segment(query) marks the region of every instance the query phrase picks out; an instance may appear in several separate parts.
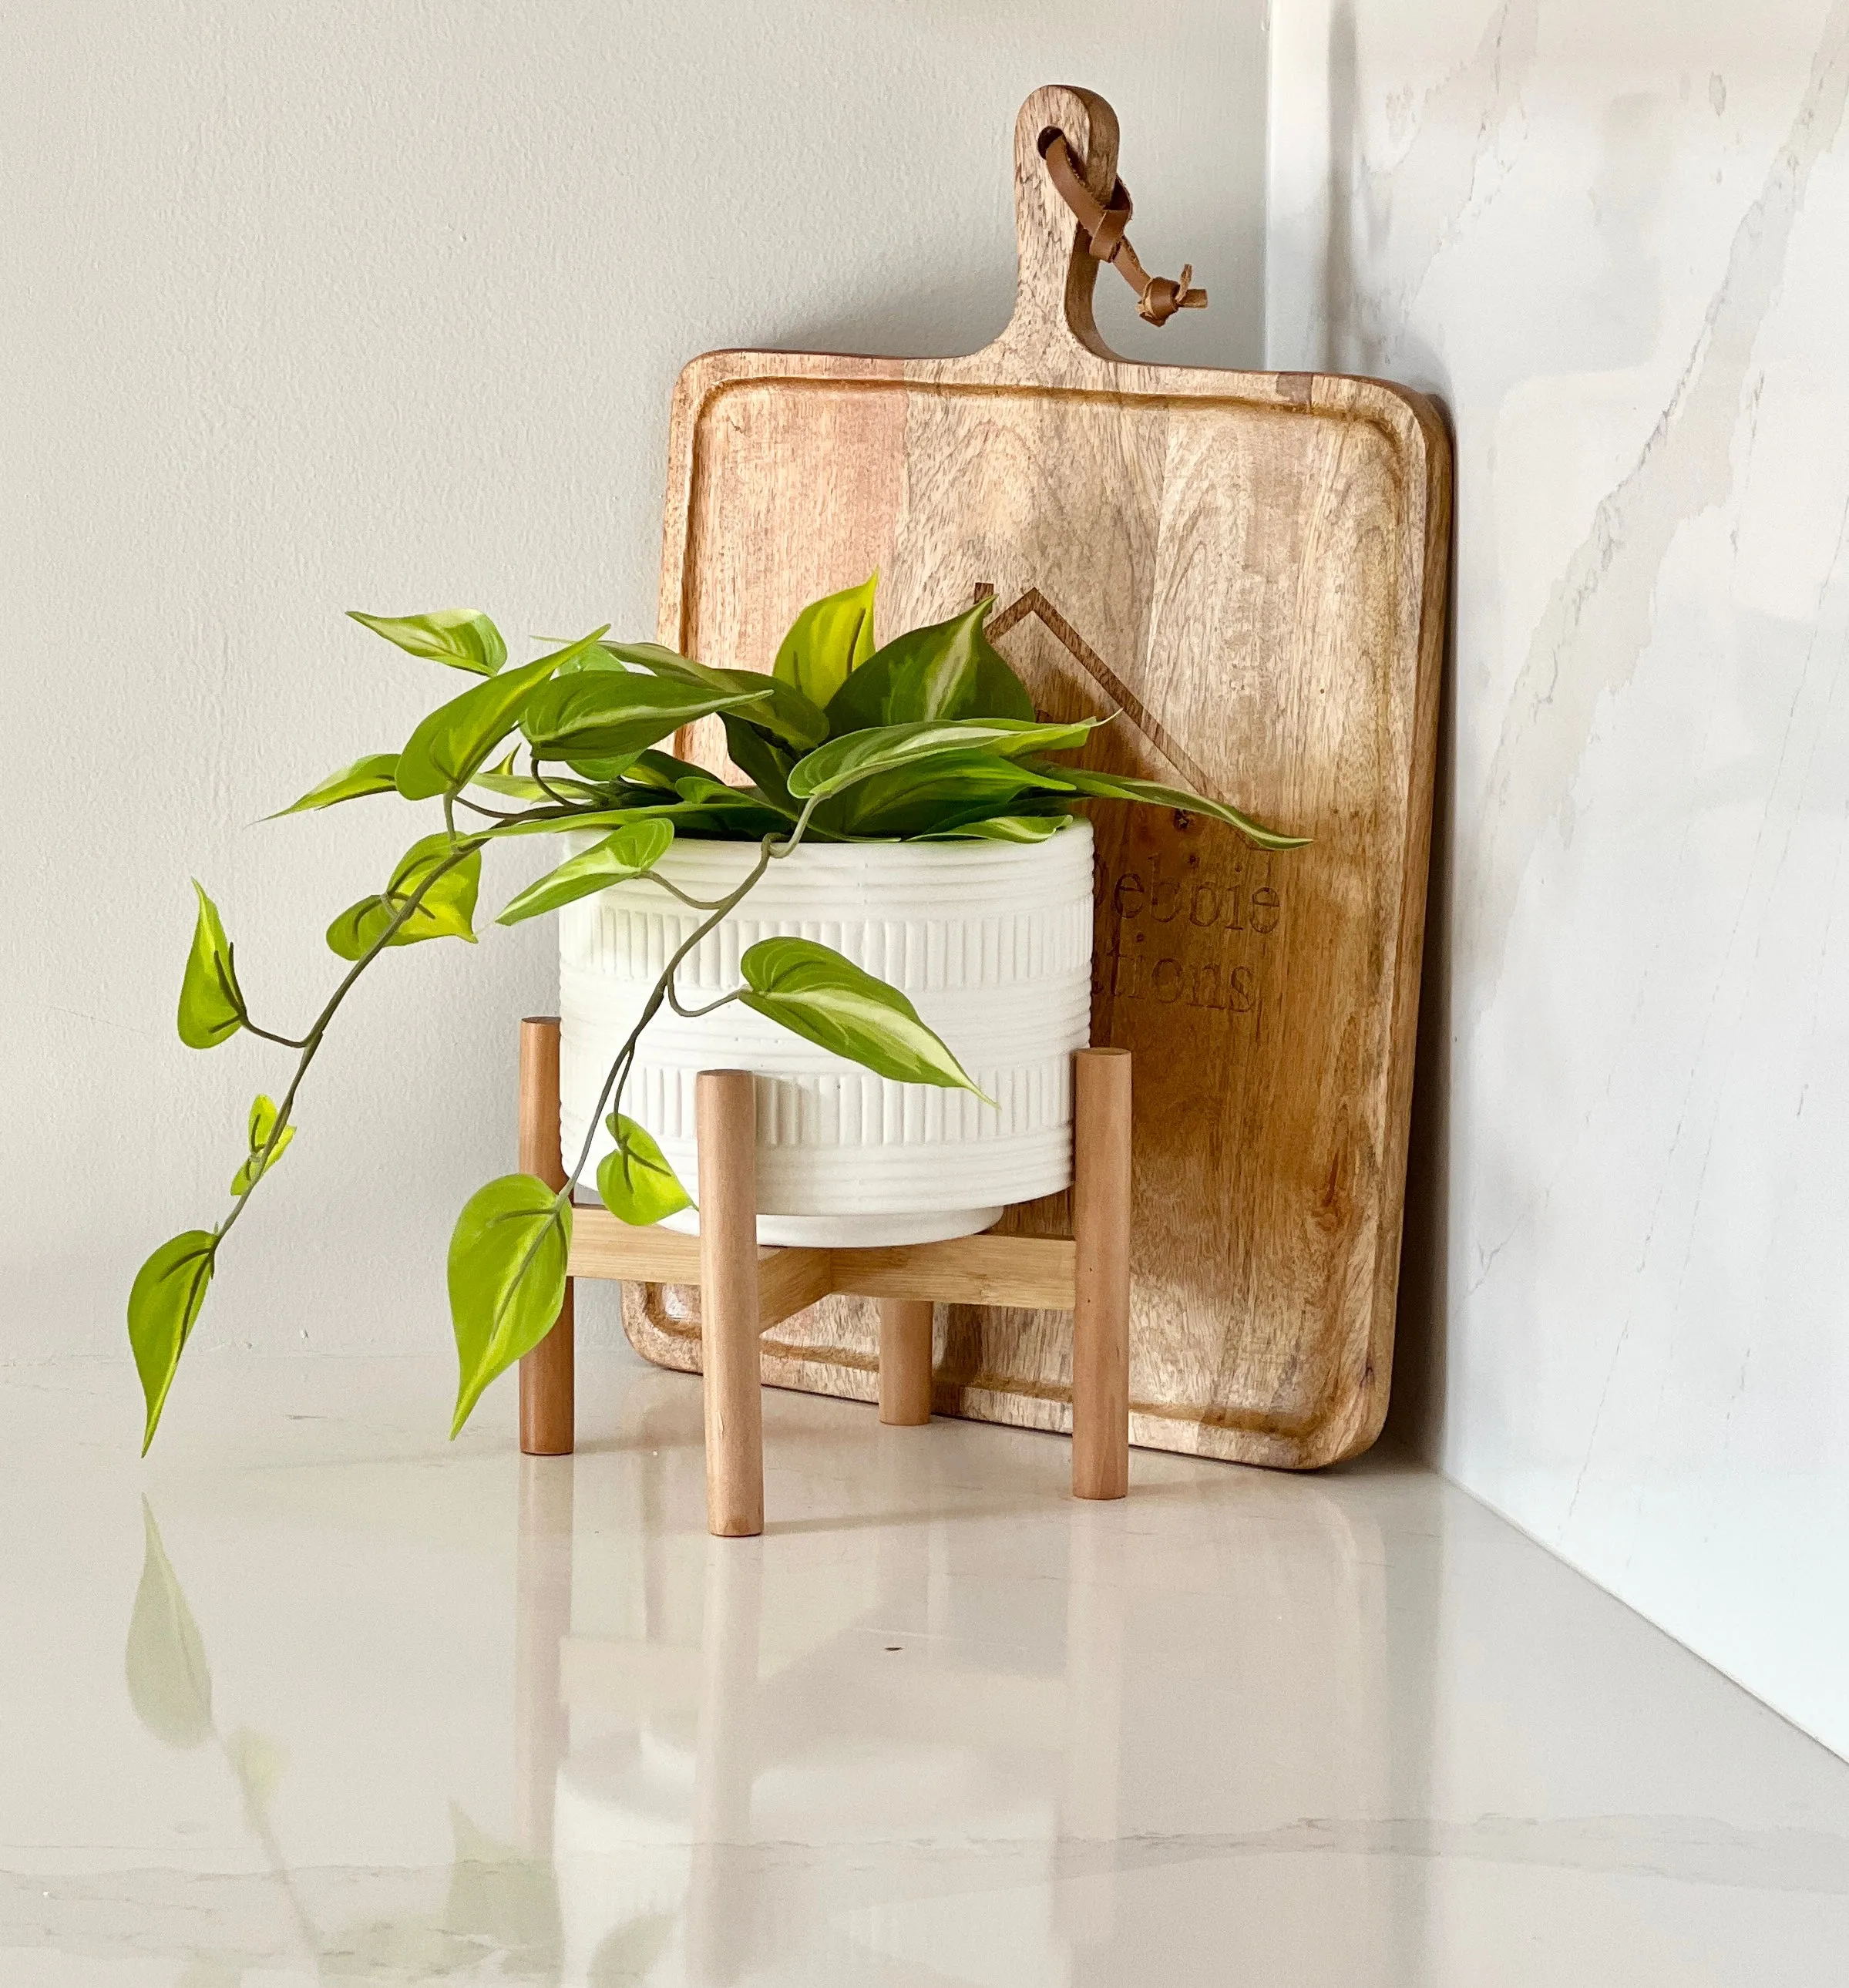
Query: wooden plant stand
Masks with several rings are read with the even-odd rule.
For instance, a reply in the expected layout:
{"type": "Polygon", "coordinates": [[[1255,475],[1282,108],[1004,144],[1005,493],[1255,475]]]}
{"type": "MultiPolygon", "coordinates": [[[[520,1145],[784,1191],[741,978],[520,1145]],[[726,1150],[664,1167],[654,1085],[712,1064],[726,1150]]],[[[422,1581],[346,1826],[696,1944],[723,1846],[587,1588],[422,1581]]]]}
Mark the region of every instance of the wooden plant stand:
{"type": "MultiPolygon", "coordinates": [[[[1075,1057],[1073,1234],[1070,1239],[986,1234],[948,1241],[874,1249],[778,1248],[756,1243],[755,1080],[744,1070],[702,1071],[697,1084],[701,1232],[697,1237],[624,1225],[600,1206],[574,1209],[570,1276],[700,1287],[708,1528],[715,1537],[755,1537],[764,1529],[759,1334],[832,1293],[873,1297],[880,1305],[879,1414],[886,1425],[921,1426],[931,1420],[934,1302],[1070,1311],[1073,1314],[1073,1495],[1095,1500],[1121,1498],[1127,1493],[1131,1061],[1128,1051],[1100,1047],[1075,1057]]],[[[558,1321],[546,1339],[520,1361],[520,1446],[526,1455],[570,1455],[575,1441],[573,1301],[570,1281],[558,1321]]],[[[559,1130],[559,1021],[543,1016],[522,1024],[519,1165],[556,1188],[564,1182],[559,1130]]]]}

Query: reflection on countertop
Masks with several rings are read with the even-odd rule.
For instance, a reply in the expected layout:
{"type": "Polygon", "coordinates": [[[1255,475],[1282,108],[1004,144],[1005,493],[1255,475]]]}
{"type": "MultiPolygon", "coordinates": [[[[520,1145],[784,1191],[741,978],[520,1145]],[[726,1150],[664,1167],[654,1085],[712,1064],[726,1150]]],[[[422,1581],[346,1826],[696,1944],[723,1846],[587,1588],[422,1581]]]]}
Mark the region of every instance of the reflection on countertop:
{"type": "Polygon", "coordinates": [[[7,1533],[0,1614],[0,1979],[10,1988],[255,1983],[1077,1984],[1274,1979],[1308,1984],[1780,1980],[1849,1944],[1849,1769],[1499,1521],[1428,1474],[1384,1459],[1298,1479],[1137,1452],[1125,1505],[1073,1503],[1060,1439],[953,1422],[887,1430],[864,1407],[773,1392],[766,1398],[772,1523],[762,1540],[714,1541],[705,1533],[698,1383],[612,1354],[586,1360],[577,1458],[519,1459],[495,1401],[456,1446],[440,1441],[445,1375],[436,1361],[205,1358],[150,1466],[134,1459],[132,1381],[115,1367],[11,1369],[0,1391],[7,1533]]]}

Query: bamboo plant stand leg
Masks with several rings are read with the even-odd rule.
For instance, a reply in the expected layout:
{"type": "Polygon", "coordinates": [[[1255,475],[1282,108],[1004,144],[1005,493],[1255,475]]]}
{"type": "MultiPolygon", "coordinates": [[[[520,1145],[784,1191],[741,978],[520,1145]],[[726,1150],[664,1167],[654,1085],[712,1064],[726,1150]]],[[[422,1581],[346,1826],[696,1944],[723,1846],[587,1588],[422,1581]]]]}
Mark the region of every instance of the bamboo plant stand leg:
{"type": "Polygon", "coordinates": [[[928,1300],[887,1299],[879,1300],[879,1419],[882,1424],[896,1426],[921,1426],[928,1423],[931,1417],[933,1304],[928,1300]]]}
{"type": "Polygon", "coordinates": [[[1094,1499],[1123,1499],[1128,1489],[1128,1451],[1131,1058],[1127,1051],[1104,1048],[1083,1050],[1075,1057],[1073,1226],[1075,1249],[1073,1367],[1073,1486],[1074,1496],[1094,1499]]]}
{"type": "Polygon", "coordinates": [[[760,1320],[755,1199],[755,1118],[754,1080],[748,1070],[708,1070],[698,1074],[696,1089],[700,1212],[699,1252],[708,1531],[720,1537],[752,1537],[762,1533],[763,1510],[760,1320]]]}
{"type": "MultiPolygon", "coordinates": [[[[575,1330],[573,1283],[568,1278],[559,1318],[546,1337],[519,1361],[519,1425],[521,1450],[530,1456],[561,1456],[572,1454],[575,1443],[575,1330]]],[[[559,1022],[557,1017],[529,1017],[521,1023],[519,1167],[556,1191],[565,1185],[559,1126],[559,1022]]]]}
{"type": "MultiPolygon", "coordinates": [[[[1073,1237],[992,1233],[918,1244],[867,1248],[759,1247],[756,1231],[756,1118],[754,1077],[745,1070],[705,1070],[696,1081],[700,1235],[627,1227],[600,1207],[576,1212],[570,1259],[573,1276],[700,1286],[708,1530],[717,1537],[755,1537],[763,1531],[762,1334],[833,1293],[877,1300],[880,1315],[880,1420],[888,1425],[921,1426],[932,1415],[932,1313],[936,1302],[1073,1312],[1073,1490],[1079,1498],[1122,1499],[1128,1486],[1131,1057],[1120,1049],[1080,1051],[1074,1061],[1073,1237]]],[[[529,1386],[537,1407],[549,1385],[543,1374],[529,1382],[528,1364],[562,1339],[565,1412],[560,1449],[570,1448],[569,1309],[555,1332],[522,1363],[523,1447],[527,1447],[529,1386]]],[[[529,1031],[552,1027],[550,1067],[540,1057],[526,1087],[549,1113],[556,1169],[556,1024],[529,1023],[529,1031]]]]}

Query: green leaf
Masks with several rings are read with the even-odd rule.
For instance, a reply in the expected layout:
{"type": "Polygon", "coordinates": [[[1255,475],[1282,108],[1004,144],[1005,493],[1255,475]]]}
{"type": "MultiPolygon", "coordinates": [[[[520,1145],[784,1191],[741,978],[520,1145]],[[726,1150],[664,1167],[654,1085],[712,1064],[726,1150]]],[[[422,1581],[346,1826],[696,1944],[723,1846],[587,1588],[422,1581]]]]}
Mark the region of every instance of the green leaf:
{"type": "MultiPolygon", "coordinates": [[[[674,820],[680,836],[757,841],[767,834],[780,834],[789,830],[790,816],[772,806],[756,788],[728,786],[705,773],[676,783],[681,807],[666,816],[674,820]]],[[[833,839],[823,832],[816,834],[819,840],[833,839]]]]}
{"type": "Polygon", "coordinates": [[[182,1350],[201,1310],[213,1272],[217,1236],[207,1230],[185,1231],[157,1248],[142,1265],[132,1286],[127,1307],[128,1333],[147,1406],[143,1455],[151,1444],[182,1350]]]}
{"type": "Polygon", "coordinates": [[[789,793],[786,778],[795,759],[736,713],[727,712],[722,717],[731,757],[769,806],[793,821],[799,816],[799,806],[789,793]]]}
{"type": "Polygon", "coordinates": [[[612,830],[637,820],[657,815],[671,816],[684,811],[678,803],[655,804],[652,796],[649,803],[581,812],[563,812],[553,815],[502,823],[482,833],[496,840],[536,834],[612,830]]]}
{"type": "Polygon", "coordinates": [[[194,878],[198,907],[194,934],[184,970],[177,1016],[177,1033],[186,1046],[201,1050],[218,1046],[243,1026],[247,1017],[246,1006],[235,975],[233,952],[215,904],[194,878]]]}
{"type": "Polygon", "coordinates": [[[357,962],[370,949],[404,904],[460,846],[467,850],[461,860],[435,880],[417,907],[388,942],[394,947],[451,935],[475,942],[472,918],[479,888],[482,846],[489,838],[482,834],[461,838],[454,845],[445,833],[421,838],[401,860],[384,894],[362,899],[339,915],[327,929],[326,942],[338,957],[357,962]]]}
{"type": "Polygon", "coordinates": [[[627,779],[635,756],[626,752],[611,755],[574,756],[564,762],[585,780],[600,786],[611,786],[627,779]]]}
{"type": "Polygon", "coordinates": [[[500,913],[496,923],[509,926],[557,908],[578,898],[644,874],[653,868],[674,840],[672,822],[654,816],[627,823],[593,848],[570,858],[518,894],[500,913]]]}
{"type": "Polygon", "coordinates": [[[681,800],[698,806],[723,806],[749,793],[748,789],[731,788],[705,769],[700,769],[675,782],[675,792],[681,800]]]}
{"type": "Polygon", "coordinates": [[[392,752],[368,755],[326,777],[288,806],[265,818],[272,820],[296,813],[324,808],[346,800],[394,790],[399,756],[392,752]]]}
{"type": "Polygon", "coordinates": [[[948,1047],[922,1021],[901,991],[867,973],[837,952],[810,940],[773,937],[749,947],[739,962],[748,989],[739,997],[744,1005],[810,1041],[894,1080],[966,1089],[984,1097],[948,1047]]]}
{"type": "Polygon", "coordinates": [[[1026,793],[1071,791],[1069,783],[1054,774],[1031,770],[989,752],[969,752],[932,758],[874,776],[850,789],[845,799],[842,826],[857,837],[920,837],[995,813],[1026,793]]]}
{"type": "Polygon", "coordinates": [[[401,754],[396,775],[398,792],[407,800],[424,799],[461,790],[514,726],[529,697],[556,670],[562,659],[581,653],[595,644],[595,635],[474,688],[428,715],[414,730],[401,754]]]}
{"type": "Polygon", "coordinates": [[[1208,798],[1190,790],[1123,776],[1061,765],[1051,769],[1080,794],[1098,798],[1117,799],[1203,814],[1234,827],[1256,847],[1283,850],[1308,845],[1310,837],[1288,836],[1267,828],[1227,803],[1208,798]]]}
{"type": "MultiPolygon", "coordinates": [[[[919,766],[932,759],[979,750],[1011,759],[1034,752],[1068,749],[1082,744],[1102,719],[1084,719],[1070,723],[1027,723],[1009,719],[969,719],[899,725],[858,730],[832,740],[796,762],[789,776],[789,791],[799,799],[825,798],[889,769],[919,766]]],[[[1055,769],[1057,777],[1065,778],[1064,769],[1055,769]]]]}
{"type": "Polygon", "coordinates": [[[626,1224],[639,1226],[650,1226],[693,1204],[653,1136],[637,1120],[613,1112],[605,1122],[617,1144],[599,1165],[597,1178],[599,1194],[607,1209],[626,1224]]]}
{"type": "Polygon", "coordinates": [[[906,633],[883,647],[849,678],[827,706],[826,717],[831,737],[874,726],[963,718],[1002,718],[1033,722],[1036,715],[1031,695],[989,640],[983,625],[995,600],[988,596],[957,617],[906,633]]]}
{"type": "Polygon", "coordinates": [[[826,707],[855,669],[874,654],[874,620],[877,572],[860,584],[813,601],[799,613],[779,647],[771,672],[775,678],[794,687],[817,707],[826,707]]]}
{"type": "Polygon", "coordinates": [[[273,1150],[264,1155],[275,1128],[279,1108],[269,1096],[259,1094],[252,1104],[248,1124],[248,1155],[234,1177],[229,1190],[234,1197],[246,1193],[279,1158],[292,1141],[297,1128],[292,1123],[284,1127],[273,1150]]]}
{"type": "Polygon", "coordinates": [[[516,1173],[492,1181],[474,1194],[461,1212],[451,1242],[448,1266],[448,1292],[459,1364],[459,1388],[451,1436],[458,1433],[482,1391],[492,1381],[543,1340],[556,1320],[563,1302],[572,1224],[571,1206],[533,1175],[516,1173]]]}
{"type": "Polygon", "coordinates": [[[571,802],[595,802],[601,798],[597,786],[561,776],[550,779],[544,786],[536,779],[499,769],[477,773],[468,784],[524,803],[551,805],[557,795],[571,802]]]}
{"type": "Polygon", "coordinates": [[[604,643],[600,646],[607,656],[660,675],[703,688],[716,695],[748,692],[752,702],[736,707],[739,716],[803,751],[822,742],[828,735],[828,722],[822,710],[791,682],[753,671],[717,669],[657,645],[604,643]]]}
{"type": "Polygon", "coordinates": [[[579,763],[583,757],[636,754],[701,717],[752,701],[750,694],[739,691],[715,692],[681,681],[634,671],[590,668],[556,678],[536,693],[521,718],[521,728],[536,754],[579,763]]]}
{"type": "MultiPolygon", "coordinates": [[[[771,809],[754,789],[725,786],[697,769],[685,783],[699,798],[689,800],[676,790],[671,798],[655,789],[635,789],[622,794],[620,806],[583,813],[562,813],[548,817],[501,824],[484,833],[485,838],[495,840],[532,834],[612,830],[639,820],[658,819],[673,823],[678,836],[752,841],[789,830],[789,819],[771,809]]],[[[811,840],[838,840],[817,820],[809,830],[811,840]]]]}
{"type": "Polygon", "coordinates": [[[474,610],[451,610],[433,614],[401,617],[377,617],[348,610],[350,617],[409,653],[482,676],[493,675],[506,660],[506,645],[495,624],[486,614],[474,610]]]}
{"type": "Polygon", "coordinates": [[[708,769],[651,748],[638,752],[624,779],[631,785],[648,787],[665,793],[675,793],[679,779],[705,773],[708,769]]]}
{"type": "Polygon", "coordinates": [[[965,840],[985,840],[1020,844],[1036,844],[1045,841],[1069,826],[1073,817],[1063,811],[1042,815],[1005,815],[986,817],[914,837],[916,840],[938,842],[965,840]]]}
{"type": "Polygon", "coordinates": [[[214,1729],[211,1681],[201,1638],[164,1550],[150,1509],[144,1496],[144,1548],[143,1567],[132,1611],[124,1653],[124,1666],[129,1699],[144,1729],[170,1747],[190,1750],[210,1737],[214,1729]]]}

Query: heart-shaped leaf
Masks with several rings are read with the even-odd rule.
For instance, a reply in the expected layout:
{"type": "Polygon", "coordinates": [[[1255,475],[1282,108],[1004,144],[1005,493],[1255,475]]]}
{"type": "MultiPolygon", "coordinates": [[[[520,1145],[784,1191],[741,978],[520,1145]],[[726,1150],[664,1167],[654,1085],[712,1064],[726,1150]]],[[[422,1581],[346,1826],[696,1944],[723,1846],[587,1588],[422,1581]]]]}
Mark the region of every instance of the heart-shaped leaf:
{"type": "Polygon", "coordinates": [[[177,1016],[177,1032],[183,1043],[193,1049],[216,1046],[244,1026],[248,1011],[235,972],[233,953],[215,905],[195,878],[192,882],[198,902],[195,930],[183,976],[177,1016]]]}
{"type": "Polygon", "coordinates": [[[202,1307],[213,1271],[217,1238],[211,1231],[194,1230],[181,1233],[157,1248],[143,1264],[132,1285],[127,1309],[128,1334],[147,1406],[143,1455],[153,1440],[182,1350],[202,1307]]]}
{"type": "Polygon", "coordinates": [[[580,642],[477,686],[427,715],[414,732],[400,756],[395,778],[400,794],[411,800],[460,791],[514,726],[529,698],[564,661],[594,646],[600,630],[580,642]]]}
{"type": "Polygon", "coordinates": [[[480,675],[493,675],[506,660],[507,649],[497,627],[486,614],[474,610],[451,610],[428,614],[399,617],[373,616],[356,610],[348,610],[350,617],[409,653],[480,675]]]}
{"type": "Polygon", "coordinates": [[[635,755],[698,718],[750,702],[750,692],[717,692],[679,681],[632,671],[590,668],[556,678],[536,692],[521,717],[521,728],[536,753],[542,757],[579,762],[586,756],[635,755]]]}
{"type": "Polygon", "coordinates": [[[1036,717],[1032,698],[1010,667],[989,641],[983,625],[995,602],[988,596],[962,614],[942,622],[911,631],[886,644],[850,675],[827,706],[826,718],[831,737],[874,726],[965,718],[1002,718],[1030,722],[1036,717]]]}
{"type": "Polygon", "coordinates": [[[1070,825],[1073,817],[1063,811],[1040,815],[1005,815],[986,817],[912,838],[918,840],[940,842],[968,840],[983,840],[1027,844],[1044,842],[1070,825]]]}
{"type": "Polygon", "coordinates": [[[499,915],[497,922],[508,926],[556,909],[586,895],[637,877],[652,870],[674,841],[674,830],[671,822],[654,816],[625,824],[593,848],[570,858],[518,894],[499,915]]]}
{"type": "Polygon", "coordinates": [[[367,756],[326,777],[286,808],[265,819],[277,819],[292,813],[322,809],[346,800],[396,790],[398,754],[381,753],[367,756]]]}
{"type": "Polygon", "coordinates": [[[1230,805],[1183,789],[1123,776],[1062,765],[1051,769],[1079,793],[1089,796],[1121,800],[1204,814],[1232,827],[1257,847],[1283,850],[1306,846],[1311,838],[1286,835],[1267,828],[1230,805]]]}
{"type": "Polygon", "coordinates": [[[1028,769],[991,752],[971,752],[935,757],[874,776],[849,790],[842,803],[843,829],[857,837],[918,837],[1000,811],[1007,805],[1028,793],[1070,791],[1067,783],[1054,774],[1028,769]]]}
{"type": "Polygon", "coordinates": [[[826,798],[889,769],[919,766],[932,759],[976,751],[1011,759],[1032,753],[1069,749],[1080,746],[1102,719],[1085,719],[1068,723],[1028,723],[1008,719],[971,719],[883,726],[856,731],[831,740],[796,762],[789,775],[789,789],[797,799],[826,798]]]}
{"type": "Polygon", "coordinates": [[[693,1204],[653,1136],[637,1121],[614,1112],[605,1121],[616,1144],[599,1165],[597,1178],[599,1194],[608,1210],[626,1224],[639,1226],[650,1226],[693,1204]]]}
{"type": "Polygon", "coordinates": [[[630,644],[607,642],[600,645],[606,655],[661,676],[674,678],[722,695],[742,691],[750,694],[752,702],[735,707],[738,716],[803,752],[821,742],[828,735],[828,722],[821,709],[791,682],[753,672],[714,668],[656,644],[630,644]]]}
{"type": "MultiPolygon", "coordinates": [[[[673,823],[678,837],[750,841],[789,830],[789,819],[769,808],[753,789],[725,786],[703,773],[689,790],[702,796],[696,801],[642,789],[624,796],[624,805],[587,813],[563,813],[500,825],[485,833],[493,840],[535,834],[614,829],[637,820],[657,818],[673,823]]],[[[816,823],[811,823],[810,838],[826,840],[839,840],[816,823]]]]}
{"type": "Polygon", "coordinates": [[[572,756],[563,762],[585,781],[599,786],[613,786],[626,779],[635,756],[624,752],[603,756],[588,755],[572,756]]]}
{"type": "Polygon", "coordinates": [[[232,1179],[230,1191],[234,1197],[246,1193],[279,1158],[296,1135],[296,1127],[292,1123],[285,1125],[273,1148],[265,1155],[275,1128],[278,1107],[269,1096],[259,1094],[252,1104],[248,1121],[248,1155],[232,1179]]]}
{"type": "Polygon", "coordinates": [[[537,779],[512,773],[504,767],[478,773],[471,779],[470,786],[531,804],[552,804],[558,796],[570,803],[593,802],[601,797],[597,786],[561,776],[550,777],[544,786],[537,779]]]}
{"type": "Polygon", "coordinates": [[[779,647],[771,672],[775,678],[795,687],[816,708],[826,707],[855,669],[874,654],[874,619],[877,573],[859,585],[813,601],[799,613],[779,647]]]}
{"type": "Polygon", "coordinates": [[[629,785],[652,788],[661,793],[676,794],[679,779],[705,773],[709,770],[656,749],[650,749],[639,752],[624,778],[629,785]]]}
{"type": "Polygon", "coordinates": [[[745,951],[740,964],[748,988],[739,997],[744,1005],[826,1049],[894,1080],[966,1089],[985,1097],[944,1043],[921,1020],[903,992],[867,973],[832,948],[800,938],[776,938],[759,942],[745,951]]]}
{"type": "Polygon", "coordinates": [[[515,1173],[492,1181],[472,1196],[458,1217],[450,1246],[448,1267],[448,1293],[459,1364],[459,1387],[451,1436],[458,1433],[486,1385],[543,1339],[556,1322],[563,1303],[572,1226],[571,1205],[533,1175],[515,1173]]]}
{"type": "Polygon", "coordinates": [[[201,1638],[166,1554],[151,1511],[144,1497],[144,1547],[143,1568],[132,1611],[123,1656],[129,1699],[141,1725],[154,1736],[170,1747],[190,1750],[210,1737],[214,1729],[211,1677],[201,1638]]]}
{"type": "Polygon", "coordinates": [[[396,947],[452,935],[475,942],[472,920],[479,888],[482,847],[488,837],[472,836],[453,844],[447,834],[441,833],[420,840],[401,860],[384,894],[362,899],[339,915],[327,929],[326,942],[338,957],[356,962],[370,951],[403,908],[437,870],[441,869],[414,910],[387,942],[396,947]],[[459,848],[464,853],[451,867],[443,867],[459,848]]]}
{"type": "Polygon", "coordinates": [[[731,758],[752,781],[757,792],[770,806],[793,821],[799,814],[799,807],[789,793],[786,778],[795,758],[735,712],[726,712],[722,718],[731,758]]]}

